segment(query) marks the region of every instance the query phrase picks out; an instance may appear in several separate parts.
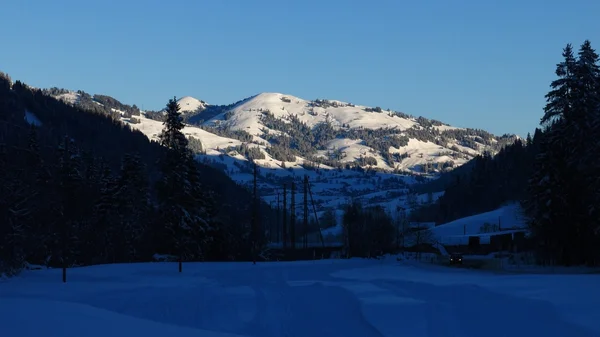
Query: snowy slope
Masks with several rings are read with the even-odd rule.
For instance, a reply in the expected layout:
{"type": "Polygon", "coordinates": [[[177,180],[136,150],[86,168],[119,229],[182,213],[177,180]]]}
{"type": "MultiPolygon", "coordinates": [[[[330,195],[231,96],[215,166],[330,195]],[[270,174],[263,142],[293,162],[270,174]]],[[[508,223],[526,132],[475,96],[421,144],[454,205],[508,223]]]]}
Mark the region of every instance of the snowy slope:
{"type": "Polygon", "coordinates": [[[68,283],[61,283],[61,269],[26,271],[20,276],[0,282],[0,336],[13,337],[90,337],[173,336],[224,337],[228,336],[295,337],[318,337],[329,336],[362,337],[434,336],[441,337],[459,336],[463,337],[500,336],[523,337],[590,337],[600,335],[600,298],[597,294],[600,275],[503,275],[447,268],[425,267],[391,260],[352,259],[296,262],[257,263],[184,263],[183,273],[178,273],[176,263],[146,263],[105,265],[68,269],[68,283]]]}
{"type": "MultiPolygon", "coordinates": [[[[231,138],[221,137],[209,132],[196,127],[186,126],[182,131],[186,136],[195,138],[201,141],[204,149],[206,149],[208,154],[219,154],[220,152],[215,150],[218,148],[225,148],[229,146],[241,145],[240,141],[231,138]]],[[[122,118],[122,120],[134,129],[139,130],[152,140],[159,141],[158,137],[163,129],[163,123],[155,120],[149,119],[142,115],[143,116],[136,116],[129,118],[122,118]],[[130,122],[132,118],[140,122],[133,124],[130,122]]]]}

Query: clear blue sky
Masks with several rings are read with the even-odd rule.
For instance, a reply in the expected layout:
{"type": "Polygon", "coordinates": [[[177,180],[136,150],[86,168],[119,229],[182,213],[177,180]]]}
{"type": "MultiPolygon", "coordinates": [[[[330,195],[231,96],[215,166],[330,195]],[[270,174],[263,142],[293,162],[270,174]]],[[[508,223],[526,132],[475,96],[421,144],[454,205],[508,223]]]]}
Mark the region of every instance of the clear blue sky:
{"type": "Polygon", "coordinates": [[[214,104],[227,104],[260,92],[281,92],[309,99],[326,98],[391,109],[441,120],[457,126],[481,128],[498,134],[513,133],[523,135],[537,127],[556,62],[560,61],[562,48],[570,41],[577,48],[587,38],[600,51],[600,0],[582,0],[450,0],[403,1],[399,0],[149,0],[145,1],[83,0],[19,0],[2,2],[2,33],[0,37],[0,70],[35,87],[60,87],[110,95],[124,102],[150,109],[162,109],[170,97],[190,95],[214,104]]]}

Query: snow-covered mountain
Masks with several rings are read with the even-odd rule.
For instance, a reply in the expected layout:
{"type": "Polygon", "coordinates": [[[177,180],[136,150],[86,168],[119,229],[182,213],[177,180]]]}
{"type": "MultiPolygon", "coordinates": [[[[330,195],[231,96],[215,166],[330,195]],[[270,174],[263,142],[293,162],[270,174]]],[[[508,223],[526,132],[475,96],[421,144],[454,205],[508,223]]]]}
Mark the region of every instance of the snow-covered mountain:
{"type": "MultiPolygon", "coordinates": [[[[187,126],[182,131],[192,139],[190,143],[201,161],[223,170],[238,183],[250,185],[252,178],[253,161],[258,165],[261,197],[276,204],[284,183],[296,182],[298,195],[296,200],[302,200],[302,178],[309,175],[312,196],[319,213],[328,208],[338,208],[357,197],[367,204],[379,204],[394,212],[398,206],[408,207],[423,202],[431,202],[441,194],[415,196],[406,194],[411,184],[433,178],[440,172],[458,167],[485,151],[496,152],[504,145],[515,140],[517,136],[507,135],[498,137],[481,130],[459,128],[437,121],[393,111],[332,100],[308,100],[279,93],[262,93],[229,105],[210,105],[201,100],[188,96],[178,99],[187,126]]],[[[156,140],[163,126],[160,120],[163,114],[140,112],[127,105],[119,105],[101,95],[93,95],[92,102],[108,107],[125,123],[156,140]]],[[[57,91],[54,96],[75,104],[82,103],[82,97],[92,97],[82,92],[57,91]]]]}
{"type": "MultiPolygon", "coordinates": [[[[262,166],[328,166],[337,168],[360,167],[388,172],[422,174],[452,169],[463,164],[484,151],[496,152],[504,145],[515,140],[516,136],[497,137],[481,130],[459,128],[421,117],[416,118],[405,114],[332,100],[320,100],[308,101],[294,96],[275,93],[263,93],[231,106],[220,109],[204,109],[186,117],[189,123],[203,128],[208,131],[240,141],[247,147],[256,149],[246,152],[262,166]]],[[[227,154],[225,149],[219,148],[218,152],[227,154]]],[[[207,151],[217,149],[205,147],[207,151]]]]}

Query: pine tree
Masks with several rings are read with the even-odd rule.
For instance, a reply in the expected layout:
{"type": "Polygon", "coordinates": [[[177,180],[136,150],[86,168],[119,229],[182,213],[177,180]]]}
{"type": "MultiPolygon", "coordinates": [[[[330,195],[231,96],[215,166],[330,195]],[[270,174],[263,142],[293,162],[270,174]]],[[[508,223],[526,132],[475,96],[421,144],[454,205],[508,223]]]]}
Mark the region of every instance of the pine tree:
{"type": "Polygon", "coordinates": [[[335,211],[331,209],[327,209],[321,216],[319,222],[320,227],[325,228],[335,227],[337,225],[337,221],[335,211]]]}
{"type": "Polygon", "coordinates": [[[600,252],[596,248],[600,243],[600,234],[598,230],[600,226],[600,180],[598,173],[600,169],[600,160],[598,154],[600,150],[600,109],[600,73],[599,56],[592,47],[590,41],[586,40],[581,46],[578,55],[576,77],[578,81],[577,104],[577,124],[582,131],[577,140],[579,145],[574,149],[579,151],[575,153],[578,165],[577,186],[581,216],[580,240],[578,244],[581,256],[596,256],[595,264],[599,262],[600,252]]]}
{"type": "Polygon", "coordinates": [[[578,264],[593,261],[598,253],[593,247],[598,240],[594,232],[598,219],[590,216],[595,210],[597,193],[593,187],[598,172],[593,170],[597,155],[591,155],[597,142],[593,135],[598,130],[593,127],[598,108],[599,76],[598,57],[587,40],[580,48],[578,61],[574,58],[571,45],[567,45],[563,52],[564,61],[557,65],[556,74],[558,78],[551,83],[552,90],[546,95],[547,103],[540,123],[545,127],[543,139],[540,144],[540,154],[535,162],[536,169],[529,185],[529,194],[524,203],[525,209],[530,218],[532,230],[539,243],[543,245],[543,258],[563,264],[578,264]]]}
{"type": "MultiPolygon", "coordinates": [[[[530,220],[529,225],[533,235],[538,243],[538,252],[541,263],[564,263],[566,258],[566,245],[565,241],[568,221],[570,217],[566,189],[569,183],[564,179],[565,164],[561,157],[565,155],[561,151],[560,139],[555,131],[549,128],[540,145],[540,152],[535,161],[533,175],[529,181],[527,197],[523,203],[523,207],[530,220]]],[[[555,127],[560,130],[561,125],[555,127]]]]}
{"type": "Polygon", "coordinates": [[[205,235],[210,227],[209,223],[210,211],[203,202],[202,190],[199,184],[199,172],[191,152],[187,147],[188,142],[185,136],[181,131],[184,126],[179,112],[180,108],[175,98],[172,98],[167,105],[165,122],[163,131],[160,136],[161,144],[167,148],[167,154],[161,161],[162,178],[158,186],[158,196],[161,203],[160,207],[165,226],[165,233],[172,239],[167,243],[179,257],[179,269],[181,273],[181,264],[184,259],[198,258],[202,253],[202,243],[207,240],[205,235]]]}
{"type": "Polygon", "coordinates": [[[205,189],[201,183],[200,178],[200,173],[197,161],[191,155],[186,158],[185,166],[186,164],[187,181],[189,189],[185,189],[185,208],[192,210],[190,220],[192,227],[190,231],[191,247],[189,248],[196,251],[195,257],[205,258],[205,250],[207,246],[211,241],[211,233],[215,230],[210,223],[216,214],[216,210],[213,193],[205,189]]]}
{"type": "Polygon", "coordinates": [[[17,274],[24,266],[26,255],[24,249],[26,241],[26,233],[28,221],[32,211],[29,207],[29,202],[35,195],[35,191],[28,184],[24,184],[22,174],[23,170],[14,170],[10,162],[15,160],[16,151],[8,149],[4,144],[0,144],[0,277],[4,274],[11,276],[17,274]]]}
{"type": "Polygon", "coordinates": [[[524,208],[530,219],[530,227],[540,246],[540,251],[542,259],[553,262],[557,259],[560,264],[566,259],[566,242],[561,242],[560,238],[564,238],[564,228],[561,222],[568,218],[570,214],[568,204],[569,197],[568,190],[567,169],[565,164],[565,142],[563,142],[563,135],[573,115],[573,98],[576,90],[575,69],[576,62],[573,55],[572,47],[569,43],[563,50],[563,62],[557,64],[555,73],[559,77],[551,83],[552,90],[545,96],[547,103],[544,109],[544,114],[540,122],[545,128],[545,135],[541,144],[540,153],[534,162],[534,174],[530,180],[528,190],[528,197],[524,203],[524,208]]]}
{"type": "Polygon", "coordinates": [[[554,120],[562,118],[568,118],[572,115],[573,97],[576,85],[575,72],[576,61],[573,54],[572,44],[567,44],[563,51],[563,55],[564,59],[562,63],[557,64],[555,73],[558,78],[551,83],[552,90],[545,96],[547,103],[544,109],[544,114],[540,122],[541,125],[550,125],[554,120]]]}
{"type": "Polygon", "coordinates": [[[28,206],[31,211],[31,220],[26,230],[29,237],[27,244],[23,249],[28,252],[28,257],[36,261],[42,261],[46,256],[49,249],[48,245],[48,224],[51,223],[55,215],[55,201],[51,192],[52,183],[51,174],[48,166],[42,159],[38,133],[38,127],[31,125],[29,130],[26,159],[27,183],[35,195],[32,197],[28,206]]]}
{"type": "Polygon", "coordinates": [[[116,232],[121,225],[118,221],[116,209],[117,203],[116,195],[117,191],[116,182],[110,170],[107,166],[103,165],[101,169],[100,186],[100,194],[94,205],[94,226],[90,234],[95,253],[94,254],[92,263],[100,263],[115,262],[116,258],[116,249],[118,236],[116,232]]]}
{"type": "Polygon", "coordinates": [[[125,250],[121,252],[127,261],[137,261],[142,253],[139,248],[144,240],[144,233],[147,229],[146,222],[150,219],[147,214],[151,213],[148,184],[148,178],[144,166],[141,161],[139,155],[126,154],[123,159],[120,175],[117,184],[117,190],[116,199],[123,238],[123,242],[125,250]]]}
{"type": "Polygon", "coordinates": [[[78,230],[80,226],[83,199],[81,194],[82,186],[82,178],[78,152],[75,146],[75,142],[69,136],[65,136],[62,143],[59,148],[60,161],[59,166],[59,187],[61,200],[60,219],[57,225],[58,243],[58,250],[63,270],[63,282],[66,282],[66,268],[75,261],[77,256],[78,230]]]}

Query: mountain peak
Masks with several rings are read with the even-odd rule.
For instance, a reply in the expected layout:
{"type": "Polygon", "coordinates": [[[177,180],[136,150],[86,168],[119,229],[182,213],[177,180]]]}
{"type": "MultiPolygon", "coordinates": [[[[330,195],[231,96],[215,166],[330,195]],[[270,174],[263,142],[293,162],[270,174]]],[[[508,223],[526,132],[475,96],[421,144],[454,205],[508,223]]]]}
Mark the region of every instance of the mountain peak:
{"type": "Polygon", "coordinates": [[[191,96],[185,96],[178,99],[177,102],[180,106],[181,110],[179,111],[184,112],[194,112],[198,110],[198,109],[202,110],[205,109],[208,104],[205,102],[191,96]]]}

